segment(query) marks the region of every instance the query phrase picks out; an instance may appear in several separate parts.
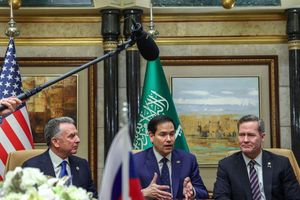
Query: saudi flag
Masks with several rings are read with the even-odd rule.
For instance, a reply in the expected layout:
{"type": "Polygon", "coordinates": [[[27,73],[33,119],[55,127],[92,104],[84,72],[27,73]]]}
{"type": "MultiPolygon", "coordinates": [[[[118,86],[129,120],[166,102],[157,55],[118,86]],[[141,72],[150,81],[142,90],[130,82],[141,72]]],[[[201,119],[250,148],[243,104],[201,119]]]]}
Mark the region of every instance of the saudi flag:
{"type": "Polygon", "coordinates": [[[175,144],[175,148],[184,150],[188,152],[189,150],[186,140],[184,136],[183,132],[175,107],[173,100],[171,96],[170,92],[164,72],[159,57],[155,61],[148,61],[146,71],[143,90],[140,105],[141,105],[137,127],[133,145],[135,150],[141,150],[146,149],[152,146],[147,130],[147,126],[149,122],[154,116],[159,115],[166,115],[172,118],[175,124],[175,128],[176,132],[175,137],[176,137],[175,144]]]}

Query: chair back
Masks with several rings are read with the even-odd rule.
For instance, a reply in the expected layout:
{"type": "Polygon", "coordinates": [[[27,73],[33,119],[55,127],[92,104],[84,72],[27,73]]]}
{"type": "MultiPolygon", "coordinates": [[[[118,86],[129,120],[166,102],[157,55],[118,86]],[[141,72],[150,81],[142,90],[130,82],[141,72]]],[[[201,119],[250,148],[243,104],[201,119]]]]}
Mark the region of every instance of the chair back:
{"type": "MultiPolygon", "coordinates": [[[[300,184],[300,169],[298,165],[297,161],[293,153],[290,149],[272,148],[264,148],[264,150],[271,152],[275,154],[284,156],[288,158],[294,171],[296,178],[300,184]]],[[[233,151],[229,151],[227,154],[227,156],[229,156],[241,150],[235,150],[233,151]]]]}
{"type": "Polygon", "coordinates": [[[20,150],[12,152],[9,153],[8,156],[5,168],[4,174],[5,174],[9,171],[11,171],[15,169],[15,168],[19,166],[21,167],[26,160],[42,153],[46,151],[46,149],[32,149],[28,150],[20,150]]]}

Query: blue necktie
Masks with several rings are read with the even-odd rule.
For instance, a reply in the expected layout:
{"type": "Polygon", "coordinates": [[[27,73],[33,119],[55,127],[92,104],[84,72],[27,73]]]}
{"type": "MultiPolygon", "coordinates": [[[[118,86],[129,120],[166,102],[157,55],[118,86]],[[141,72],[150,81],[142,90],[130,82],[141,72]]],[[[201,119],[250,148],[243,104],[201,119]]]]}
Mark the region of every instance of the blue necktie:
{"type": "Polygon", "coordinates": [[[161,159],[161,161],[163,164],[161,172],[161,176],[160,177],[162,186],[163,185],[168,185],[169,187],[169,189],[165,191],[170,192],[171,192],[170,177],[169,169],[167,165],[168,159],[164,157],[164,158],[161,159]]]}
{"type": "Polygon", "coordinates": [[[65,177],[63,176],[68,176],[67,167],[67,161],[63,160],[61,164],[61,171],[59,177],[60,178],[65,177]]]}
{"type": "Polygon", "coordinates": [[[261,195],[259,185],[258,175],[256,170],[255,170],[254,166],[256,163],[256,161],[252,160],[249,162],[250,170],[250,182],[252,194],[252,199],[255,200],[259,200],[261,199],[261,195]]]}

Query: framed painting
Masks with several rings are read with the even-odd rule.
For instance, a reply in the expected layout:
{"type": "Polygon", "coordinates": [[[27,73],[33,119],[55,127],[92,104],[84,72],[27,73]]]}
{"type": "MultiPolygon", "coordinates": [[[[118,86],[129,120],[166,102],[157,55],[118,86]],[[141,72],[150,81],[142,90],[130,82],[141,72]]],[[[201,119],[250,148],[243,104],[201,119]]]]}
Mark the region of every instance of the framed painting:
{"type": "MultiPolygon", "coordinates": [[[[79,132],[80,139],[80,143],[77,155],[88,159],[94,180],[97,178],[97,128],[96,87],[97,65],[95,64],[86,69],[63,80],[56,83],[34,95],[27,101],[27,106],[35,148],[47,148],[43,134],[43,130],[46,123],[52,118],[63,116],[67,116],[71,117],[75,120],[77,128],[79,132]]],[[[18,58],[24,91],[32,89],[38,86],[55,79],[73,69],[94,59],[95,58],[24,58],[18,58]]]]}
{"type": "MultiPolygon", "coordinates": [[[[27,102],[27,109],[30,119],[31,129],[33,136],[33,140],[36,145],[44,145],[45,141],[43,132],[44,126],[50,119],[62,116],[68,116],[72,118],[77,122],[78,106],[78,97],[77,93],[78,87],[78,75],[74,75],[56,83],[48,89],[45,89],[30,98],[27,102]]],[[[52,80],[58,78],[58,75],[50,75],[34,74],[36,75],[23,76],[22,79],[23,89],[28,90],[36,87],[52,80]]]]}
{"type": "Polygon", "coordinates": [[[237,133],[237,122],[239,118],[247,114],[253,114],[258,116],[266,122],[266,129],[267,135],[264,146],[269,147],[280,147],[279,129],[278,98],[278,87],[277,56],[238,56],[232,57],[162,57],[161,59],[166,75],[170,82],[174,102],[191,152],[195,154],[200,164],[206,166],[215,166],[219,160],[225,157],[228,151],[238,149],[239,147],[236,139],[237,133]]]}

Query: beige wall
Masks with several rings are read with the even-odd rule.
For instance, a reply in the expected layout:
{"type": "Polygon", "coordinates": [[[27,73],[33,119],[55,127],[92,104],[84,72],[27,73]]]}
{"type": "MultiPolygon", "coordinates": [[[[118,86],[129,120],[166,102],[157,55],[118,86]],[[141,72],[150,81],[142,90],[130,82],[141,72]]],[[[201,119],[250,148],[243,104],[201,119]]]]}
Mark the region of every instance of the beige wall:
{"type": "MultiPolygon", "coordinates": [[[[277,55],[279,59],[279,95],[281,146],[285,148],[291,148],[290,134],[289,91],[288,47],[285,32],[285,19],[283,14],[278,13],[272,14],[229,14],[215,15],[211,14],[205,15],[201,14],[183,15],[169,14],[171,15],[159,15],[155,17],[156,27],[160,31],[160,36],[157,42],[159,46],[161,56],[214,56],[245,55],[277,55]]],[[[17,24],[21,31],[21,36],[16,40],[17,52],[17,57],[93,57],[102,55],[103,51],[102,46],[102,39],[100,34],[101,19],[99,15],[88,16],[72,15],[74,16],[38,17],[17,17],[17,24]]],[[[103,63],[98,63],[98,70],[97,97],[98,130],[98,183],[100,183],[103,167],[104,135],[103,130],[104,126],[103,109],[103,63]]],[[[125,60],[125,54],[123,51],[119,57],[119,78],[120,110],[123,103],[126,99],[125,60]]],[[[216,166],[202,167],[200,172],[207,187],[211,190],[215,180],[216,166]]],[[[83,139],[79,154],[87,158],[87,141],[83,139]]],[[[0,49],[3,56],[7,43],[7,39],[3,34],[0,38],[0,49]]],[[[0,16],[0,32],[4,32],[7,20],[6,16],[0,16]]],[[[141,67],[142,82],[145,70],[146,61],[142,60],[141,67]]],[[[149,18],[145,16],[144,22],[146,28],[149,18]]],[[[165,68],[167,77],[168,73],[169,68],[165,68]]],[[[201,164],[201,160],[197,161],[201,164]]]]}

